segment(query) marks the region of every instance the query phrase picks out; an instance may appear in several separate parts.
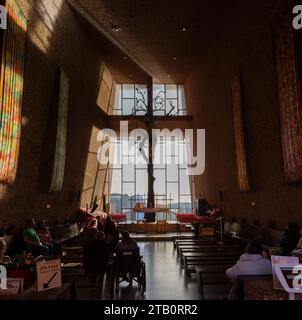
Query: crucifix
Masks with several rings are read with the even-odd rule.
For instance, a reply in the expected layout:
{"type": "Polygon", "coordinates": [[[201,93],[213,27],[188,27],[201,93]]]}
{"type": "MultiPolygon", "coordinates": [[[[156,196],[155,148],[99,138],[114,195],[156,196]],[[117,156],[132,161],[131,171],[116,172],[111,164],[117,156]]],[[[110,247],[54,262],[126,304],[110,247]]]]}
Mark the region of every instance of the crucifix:
{"type": "MultiPolygon", "coordinates": [[[[153,135],[153,130],[156,126],[156,122],[167,121],[192,121],[192,116],[172,114],[176,108],[171,101],[167,100],[170,106],[170,110],[167,114],[165,110],[166,104],[165,99],[160,96],[162,92],[154,97],[153,92],[153,78],[149,76],[147,87],[147,102],[144,95],[138,89],[137,92],[142,98],[136,99],[135,105],[132,115],[123,116],[117,115],[109,115],[108,118],[109,122],[112,123],[112,127],[115,127],[114,122],[119,121],[137,121],[143,123],[148,133],[148,164],[147,168],[148,176],[148,186],[147,207],[151,209],[155,207],[154,181],[155,181],[154,174],[154,166],[153,162],[154,156],[153,143],[155,138],[153,135]],[[164,112],[165,116],[154,115],[156,111],[164,112]],[[146,113],[143,115],[137,115],[137,111],[146,113]]],[[[155,213],[147,212],[149,213],[145,213],[146,222],[155,222],[155,213]]]]}
{"type": "MultiPolygon", "coordinates": [[[[151,208],[155,206],[154,185],[155,178],[154,177],[153,154],[154,156],[153,143],[153,138],[152,129],[154,128],[153,107],[153,79],[150,77],[148,80],[148,104],[146,116],[146,123],[148,135],[149,143],[149,151],[148,174],[148,191],[147,208],[151,208]]],[[[151,213],[147,215],[145,215],[145,217],[147,222],[155,222],[155,213],[151,214],[151,213]]]]}

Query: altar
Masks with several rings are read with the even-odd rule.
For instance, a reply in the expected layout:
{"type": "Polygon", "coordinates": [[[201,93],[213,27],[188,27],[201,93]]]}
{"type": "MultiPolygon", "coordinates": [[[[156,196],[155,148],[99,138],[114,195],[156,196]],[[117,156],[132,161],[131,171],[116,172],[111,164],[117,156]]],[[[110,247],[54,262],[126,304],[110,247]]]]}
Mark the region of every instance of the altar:
{"type": "Polygon", "coordinates": [[[147,222],[166,221],[168,220],[168,213],[170,212],[169,208],[162,207],[150,208],[149,208],[137,206],[132,209],[132,211],[135,213],[141,213],[141,212],[145,214],[145,221],[147,222]],[[157,214],[162,214],[162,219],[158,219],[156,218],[157,214]]]}

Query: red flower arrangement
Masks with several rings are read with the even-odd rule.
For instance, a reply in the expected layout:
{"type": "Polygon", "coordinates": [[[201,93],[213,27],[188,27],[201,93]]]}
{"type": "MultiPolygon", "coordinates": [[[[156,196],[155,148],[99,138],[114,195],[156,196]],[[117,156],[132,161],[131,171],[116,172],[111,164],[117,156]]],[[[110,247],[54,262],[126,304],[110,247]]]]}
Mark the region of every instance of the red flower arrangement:
{"type": "Polygon", "coordinates": [[[12,278],[22,278],[24,279],[24,283],[23,285],[25,290],[31,287],[34,283],[36,279],[36,263],[39,258],[36,258],[30,254],[22,254],[16,256],[12,258],[11,263],[7,264],[8,276],[12,278]]]}
{"type": "Polygon", "coordinates": [[[23,255],[18,255],[12,258],[11,262],[7,265],[7,269],[10,270],[10,269],[17,270],[28,270],[35,271],[36,269],[36,263],[37,259],[33,256],[30,254],[21,254],[23,255]]]}

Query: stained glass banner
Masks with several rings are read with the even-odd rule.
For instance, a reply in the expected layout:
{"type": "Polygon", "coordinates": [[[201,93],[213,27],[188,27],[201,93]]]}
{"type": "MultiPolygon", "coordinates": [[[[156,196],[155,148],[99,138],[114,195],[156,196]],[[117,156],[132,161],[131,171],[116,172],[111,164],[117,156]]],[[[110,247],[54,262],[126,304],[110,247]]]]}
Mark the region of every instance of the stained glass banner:
{"type": "Polygon", "coordinates": [[[63,184],[65,168],[66,157],[67,135],[67,124],[68,110],[69,88],[69,79],[65,72],[60,67],[60,80],[59,103],[58,118],[57,131],[55,151],[55,156],[50,189],[49,192],[60,192],[62,188],[63,184]]]}
{"type": "Polygon", "coordinates": [[[300,87],[298,72],[296,52],[293,29],[291,23],[291,15],[290,10],[287,6],[275,21],[274,26],[275,52],[277,69],[277,80],[279,100],[282,135],[283,154],[285,177],[287,181],[292,183],[302,181],[302,113],[300,87]]]}
{"type": "Polygon", "coordinates": [[[244,136],[243,120],[242,116],[241,95],[241,86],[240,77],[238,76],[233,80],[231,84],[233,104],[234,129],[235,133],[235,140],[236,156],[237,164],[238,182],[240,191],[245,192],[250,191],[249,179],[248,178],[246,160],[246,154],[244,136]]]}
{"type": "Polygon", "coordinates": [[[7,30],[4,31],[4,36],[2,54],[1,74],[0,83],[0,173],[0,182],[10,184],[14,182],[17,170],[20,143],[21,123],[21,114],[24,74],[25,53],[26,47],[27,20],[21,9],[14,0],[6,0],[7,16],[7,30]]]}

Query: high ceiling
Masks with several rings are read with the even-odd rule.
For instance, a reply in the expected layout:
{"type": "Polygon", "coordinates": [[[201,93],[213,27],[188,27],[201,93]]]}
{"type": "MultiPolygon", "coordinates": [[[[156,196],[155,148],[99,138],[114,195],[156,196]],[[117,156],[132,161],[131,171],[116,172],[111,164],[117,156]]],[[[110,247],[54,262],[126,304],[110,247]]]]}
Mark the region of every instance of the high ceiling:
{"type": "Polygon", "coordinates": [[[99,47],[102,57],[110,71],[111,74],[117,83],[129,83],[146,84],[148,81],[149,74],[144,71],[135,61],[126,55],[120,47],[114,43],[107,37],[93,24],[76,10],[74,12],[79,21],[82,25],[84,30],[87,32],[87,36],[91,39],[96,47],[99,47]]]}
{"type": "MultiPolygon", "coordinates": [[[[120,53],[114,56],[116,65],[124,65],[132,60],[146,72],[159,81],[166,82],[184,82],[200,55],[214,41],[218,41],[222,37],[227,37],[229,32],[244,32],[244,19],[255,19],[255,24],[268,22],[264,20],[278,4],[287,0],[157,0],[67,0],[88,21],[97,28],[101,34],[110,40],[112,44],[120,49],[120,53]],[[113,31],[116,26],[119,31],[113,31]]],[[[117,70],[114,74],[119,77],[117,70]]]]}

